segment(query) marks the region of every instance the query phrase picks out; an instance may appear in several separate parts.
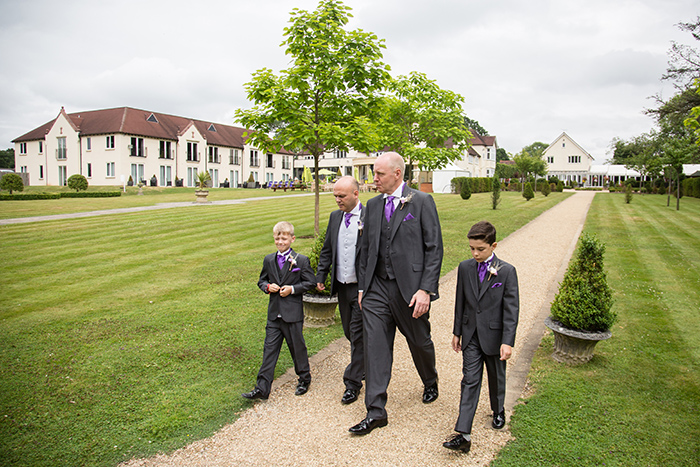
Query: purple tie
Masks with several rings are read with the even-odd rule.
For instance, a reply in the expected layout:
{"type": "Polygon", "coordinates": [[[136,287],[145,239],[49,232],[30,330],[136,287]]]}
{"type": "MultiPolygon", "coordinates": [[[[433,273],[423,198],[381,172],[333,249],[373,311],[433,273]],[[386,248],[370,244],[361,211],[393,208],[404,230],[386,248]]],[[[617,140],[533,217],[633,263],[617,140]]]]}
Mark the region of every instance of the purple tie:
{"type": "Polygon", "coordinates": [[[488,267],[487,262],[483,262],[478,264],[478,268],[479,282],[483,282],[486,276],[487,271],[488,267]]]}
{"type": "Polygon", "coordinates": [[[278,254],[277,256],[277,260],[278,264],[280,270],[282,270],[286,261],[286,256],[282,254],[278,254]]]}
{"type": "Polygon", "coordinates": [[[388,223],[389,223],[394,212],[395,208],[393,201],[395,197],[393,196],[387,196],[386,198],[385,213],[385,217],[388,223]]]}
{"type": "Polygon", "coordinates": [[[346,228],[348,228],[350,224],[352,216],[352,213],[348,212],[349,213],[345,213],[345,221],[344,221],[346,228]]]}

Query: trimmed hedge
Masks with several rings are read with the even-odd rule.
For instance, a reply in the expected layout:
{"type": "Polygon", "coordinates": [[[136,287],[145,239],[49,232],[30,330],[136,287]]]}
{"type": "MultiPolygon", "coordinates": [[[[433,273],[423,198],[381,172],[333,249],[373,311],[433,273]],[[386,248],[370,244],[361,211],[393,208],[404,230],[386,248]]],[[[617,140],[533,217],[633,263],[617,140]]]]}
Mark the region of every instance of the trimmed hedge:
{"type": "Polygon", "coordinates": [[[492,177],[454,177],[451,181],[453,193],[462,193],[462,184],[466,181],[469,185],[470,192],[473,193],[492,192],[492,177]]]}
{"type": "Polygon", "coordinates": [[[684,180],[683,181],[681,186],[682,188],[682,195],[698,198],[700,198],[700,178],[689,178],[684,180]]]}
{"type": "Polygon", "coordinates": [[[26,193],[0,194],[0,201],[19,200],[40,200],[49,199],[72,198],[93,198],[116,197],[121,196],[121,192],[117,191],[113,192],[75,192],[53,193],[26,193]]]}

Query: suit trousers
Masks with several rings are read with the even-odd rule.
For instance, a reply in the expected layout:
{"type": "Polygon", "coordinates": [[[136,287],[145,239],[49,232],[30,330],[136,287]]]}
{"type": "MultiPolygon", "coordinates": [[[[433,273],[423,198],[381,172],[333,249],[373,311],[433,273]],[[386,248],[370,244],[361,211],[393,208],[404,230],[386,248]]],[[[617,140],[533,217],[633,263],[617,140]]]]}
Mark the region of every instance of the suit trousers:
{"type": "Polygon", "coordinates": [[[350,284],[337,283],[338,303],[342,326],[346,337],[350,343],[351,347],[351,361],[345,370],[343,379],[346,389],[360,390],[362,387],[362,381],[365,375],[364,362],[363,326],[362,315],[358,302],[358,288],[357,283],[348,283],[350,284]]]}
{"type": "Polygon", "coordinates": [[[275,368],[281,350],[283,339],[287,342],[294,364],[295,371],[299,378],[299,382],[310,382],[311,378],[307,349],[303,336],[303,321],[288,323],[279,318],[267,321],[262,364],[258,374],[256,387],[266,396],[270,394],[275,368]]]}
{"type": "Polygon", "coordinates": [[[430,332],[429,312],[417,319],[412,318],[413,311],[404,300],[395,280],[382,278],[375,276],[369,291],[363,297],[361,305],[365,332],[364,340],[366,380],[365,402],[367,409],[367,417],[375,419],[386,419],[387,415],[385,408],[387,400],[387,390],[391,377],[391,370],[393,362],[393,350],[396,328],[405,336],[416,368],[424,385],[428,386],[434,384],[438,378],[435,362],[435,351],[430,332]]]}
{"type": "Polygon", "coordinates": [[[459,416],[455,426],[455,431],[462,433],[471,433],[473,421],[478,404],[482,382],[484,365],[486,366],[491,410],[496,413],[500,413],[504,408],[506,373],[506,361],[500,360],[500,355],[489,355],[483,354],[476,331],[463,351],[463,377],[461,385],[461,392],[459,416]]]}

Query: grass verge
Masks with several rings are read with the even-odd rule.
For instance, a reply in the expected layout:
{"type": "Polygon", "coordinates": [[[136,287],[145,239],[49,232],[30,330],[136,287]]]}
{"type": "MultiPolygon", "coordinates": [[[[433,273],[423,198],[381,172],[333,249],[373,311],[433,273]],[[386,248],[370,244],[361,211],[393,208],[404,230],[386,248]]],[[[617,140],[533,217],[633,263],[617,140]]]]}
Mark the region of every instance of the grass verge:
{"type": "MultiPolygon", "coordinates": [[[[124,460],[172,450],[213,433],[251,405],[239,395],[253,386],[261,360],[267,297],[255,287],[264,255],[274,250],[271,231],[275,222],[284,218],[296,225],[296,250],[308,255],[313,239],[313,197],[266,200],[223,206],[196,206],[138,213],[2,226],[0,250],[4,265],[0,272],[0,457],[6,466],[113,465],[124,460]]],[[[490,194],[477,194],[466,202],[456,195],[434,195],[440,212],[445,248],[444,272],[449,271],[468,255],[465,233],[473,222],[487,218],[499,226],[499,236],[505,236],[569,195],[554,194],[527,202],[517,193],[505,193],[500,210],[490,210],[490,194]]],[[[310,353],[314,353],[343,334],[338,324],[324,329],[304,330],[310,353]]],[[[321,197],[322,226],[335,206],[331,195],[321,197]]],[[[283,350],[277,369],[277,376],[292,365],[290,354],[283,350]]],[[[29,200],[27,206],[42,210],[41,204],[29,200]]]]}
{"type": "Polygon", "coordinates": [[[592,361],[583,366],[571,367],[558,364],[551,359],[553,336],[548,332],[535,356],[530,377],[535,393],[515,409],[511,425],[515,439],[504,448],[492,466],[625,466],[700,465],[700,200],[684,198],[680,212],[666,206],[665,198],[654,196],[636,196],[631,204],[625,204],[623,196],[612,194],[597,194],[586,221],[585,231],[595,233],[606,245],[605,264],[619,317],[610,340],[599,343],[592,361]]]}

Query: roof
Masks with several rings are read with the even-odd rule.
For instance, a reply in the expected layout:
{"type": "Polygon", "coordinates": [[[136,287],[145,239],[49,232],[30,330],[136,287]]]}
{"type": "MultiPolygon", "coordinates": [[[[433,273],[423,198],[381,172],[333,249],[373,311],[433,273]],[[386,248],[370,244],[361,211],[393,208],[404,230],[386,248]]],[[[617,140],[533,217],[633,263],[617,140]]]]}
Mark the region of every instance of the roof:
{"type": "Polygon", "coordinates": [[[473,136],[469,141],[472,146],[476,145],[489,146],[496,146],[496,136],[487,136],[489,135],[483,136],[478,134],[475,130],[471,129],[471,132],[473,136]]]}
{"type": "MultiPolygon", "coordinates": [[[[124,134],[176,141],[193,125],[206,140],[209,145],[243,148],[245,141],[243,134],[247,129],[222,124],[126,107],[79,112],[67,114],[62,107],[61,112],[82,136],[87,136],[109,134],[124,134]]],[[[12,143],[38,140],[42,140],[55,123],[55,119],[13,140],[12,143]]]]}
{"type": "Polygon", "coordinates": [[[559,136],[544,150],[543,154],[546,154],[550,148],[552,148],[554,144],[562,138],[565,137],[585,154],[590,160],[594,159],[586,150],[575,141],[565,132],[564,132],[559,136]]]}

